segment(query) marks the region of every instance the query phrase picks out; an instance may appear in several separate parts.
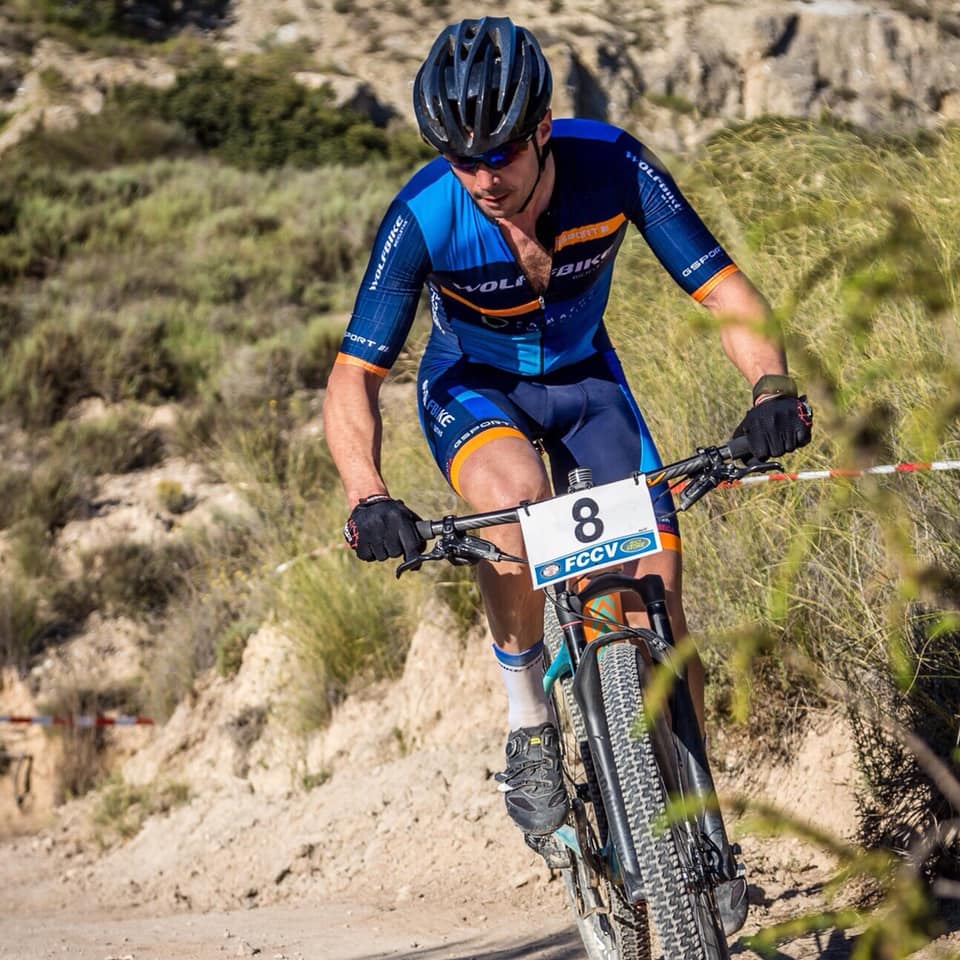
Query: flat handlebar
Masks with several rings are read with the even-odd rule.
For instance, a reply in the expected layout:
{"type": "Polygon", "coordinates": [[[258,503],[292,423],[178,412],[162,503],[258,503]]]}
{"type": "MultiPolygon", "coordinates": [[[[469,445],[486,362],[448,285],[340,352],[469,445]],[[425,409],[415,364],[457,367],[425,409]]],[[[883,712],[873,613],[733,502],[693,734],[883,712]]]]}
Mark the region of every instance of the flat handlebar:
{"type": "MultiPolygon", "coordinates": [[[[647,485],[652,486],[682,477],[694,478],[717,465],[748,457],[750,453],[749,440],[742,435],[716,447],[700,448],[695,455],[659,468],[647,475],[647,485]]],[[[418,533],[427,541],[446,533],[460,533],[518,521],[519,510],[524,504],[511,508],[459,517],[447,517],[440,520],[421,520],[416,523],[418,533]]],[[[782,469],[778,463],[763,464],[762,469],[782,469]]],[[[699,496],[712,488],[707,484],[699,496]]],[[[679,508],[685,509],[692,504],[692,500],[679,508]]],[[[744,468],[752,472],[753,468],[744,468]]]]}

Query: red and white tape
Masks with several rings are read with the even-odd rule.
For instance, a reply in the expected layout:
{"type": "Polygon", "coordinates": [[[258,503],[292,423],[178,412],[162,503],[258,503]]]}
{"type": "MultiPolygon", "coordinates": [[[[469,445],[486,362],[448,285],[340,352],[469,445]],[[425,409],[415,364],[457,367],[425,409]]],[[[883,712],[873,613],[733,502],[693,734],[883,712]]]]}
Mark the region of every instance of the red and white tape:
{"type": "Polygon", "coordinates": [[[107,716],[99,715],[0,715],[0,723],[21,724],[34,724],[44,726],[59,726],[85,728],[105,726],[121,726],[154,725],[153,719],[137,715],[125,715],[107,716]]]}
{"type": "Polygon", "coordinates": [[[869,475],[885,475],[911,473],[930,471],[960,470],[960,460],[945,460],[930,462],[906,462],[855,469],[840,468],[783,473],[779,472],[753,475],[723,485],[728,486],[744,485],[776,481],[792,481],[815,480],[835,478],[856,478],[869,475]]]}

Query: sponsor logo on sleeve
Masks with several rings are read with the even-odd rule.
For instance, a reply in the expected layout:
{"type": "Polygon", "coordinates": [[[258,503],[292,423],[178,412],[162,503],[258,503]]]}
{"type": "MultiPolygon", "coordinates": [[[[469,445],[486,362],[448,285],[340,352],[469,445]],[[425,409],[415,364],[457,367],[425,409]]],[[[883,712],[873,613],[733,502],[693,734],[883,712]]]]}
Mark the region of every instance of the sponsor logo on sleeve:
{"type": "Polygon", "coordinates": [[[399,215],[396,219],[381,250],[374,276],[368,288],[372,291],[377,289],[391,253],[399,242],[409,222],[408,218],[399,215]]]}
{"type": "Polygon", "coordinates": [[[683,277],[688,277],[702,266],[723,253],[722,247],[718,245],[683,269],[682,274],[683,277]]]}

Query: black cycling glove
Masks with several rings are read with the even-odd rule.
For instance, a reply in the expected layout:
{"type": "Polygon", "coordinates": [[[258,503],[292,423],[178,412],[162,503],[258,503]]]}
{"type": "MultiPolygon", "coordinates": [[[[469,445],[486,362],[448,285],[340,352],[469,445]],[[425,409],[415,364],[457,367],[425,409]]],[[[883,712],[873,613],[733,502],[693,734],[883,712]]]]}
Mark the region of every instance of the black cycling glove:
{"type": "Polygon", "coordinates": [[[385,494],[362,499],[354,508],[344,527],[344,536],[349,546],[354,549],[362,561],[382,561],[390,557],[403,556],[408,559],[420,553],[427,545],[416,529],[416,522],[422,519],[401,501],[389,498],[385,494]]]}
{"type": "Polygon", "coordinates": [[[733,437],[745,436],[749,442],[751,456],[759,462],[778,457],[810,442],[813,416],[812,410],[805,396],[796,396],[795,387],[793,393],[781,392],[761,400],[748,412],[734,432],[733,437]]]}

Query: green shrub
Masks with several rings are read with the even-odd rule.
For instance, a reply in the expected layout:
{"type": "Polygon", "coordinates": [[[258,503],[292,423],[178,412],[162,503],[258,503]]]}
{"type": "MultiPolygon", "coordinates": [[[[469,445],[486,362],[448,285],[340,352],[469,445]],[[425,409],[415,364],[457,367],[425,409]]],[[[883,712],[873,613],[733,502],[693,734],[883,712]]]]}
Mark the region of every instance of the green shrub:
{"type": "Polygon", "coordinates": [[[294,564],[284,575],[280,605],[285,624],[294,641],[297,656],[299,689],[294,691],[299,721],[308,729],[324,725],[333,709],[350,691],[379,678],[399,675],[405,659],[413,629],[413,609],[416,593],[394,582],[392,570],[381,565],[361,564],[345,550],[333,550],[317,559],[294,564]]]}
{"type": "Polygon", "coordinates": [[[41,85],[45,91],[53,97],[58,98],[62,98],[72,91],[72,86],[69,81],[60,70],[53,66],[49,66],[40,70],[38,76],[41,85]]]}
{"type": "Polygon", "coordinates": [[[216,650],[216,669],[221,676],[227,678],[234,676],[238,673],[242,664],[243,655],[249,638],[258,629],[258,624],[248,619],[230,624],[217,641],[216,650]]]}
{"type": "Polygon", "coordinates": [[[25,667],[33,651],[34,643],[42,625],[38,610],[38,600],[31,588],[18,579],[4,577],[0,582],[0,666],[11,666],[21,669],[25,667]]]}
{"type": "MultiPolygon", "coordinates": [[[[227,66],[212,53],[203,54],[190,68],[179,73],[174,87],[165,91],[133,86],[118,90],[110,100],[108,112],[119,129],[126,130],[149,118],[180,128],[197,148],[237,167],[260,170],[278,167],[313,167],[326,164],[361,164],[381,156],[405,167],[430,155],[413,131],[402,128],[389,134],[358,113],[336,108],[330,88],[309,89],[293,79],[293,73],[306,65],[290,61],[290,57],[303,57],[296,48],[291,52],[285,48],[259,57],[248,57],[235,66],[227,66]]],[[[146,157],[146,143],[139,154],[146,157]]]]}
{"type": "Polygon", "coordinates": [[[203,29],[215,28],[224,22],[230,0],[156,0],[147,4],[126,0],[40,0],[33,12],[40,22],[68,28],[81,36],[97,37],[114,36],[138,38],[149,41],[159,41],[188,26],[203,29]]]}
{"type": "Polygon", "coordinates": [[[12,152],[34,164],[48,166],[68,171],[107,170],[134,163],[196,154],[196,147],[182,129],[158,116],[137,116],[133,110],[117,103],[112,94],[99,114],[81,114],[74,128],[66,130],[35,129],[21,140],[12,152]]]}
{"type": "Polygon", "coordinates": [[[0,397],[26,427],[54,425],[78,400],[97,395],[109,401],[138,400],[153,402],[179,398],[191,389],[193,376],[189,358],[176,358],[167,342],[167,326],[163,317],[147,317],[125,324],[94,314],[77,316],[71,323],[60,318],[41,323],[14,344],[0,382],[0,397]]]}
{"type": "Polygon", "coordinates": [[[92,486],[89,478],[66,459],[54,456],[46,459],[31,471],[28,485],[22,490],[17,505],[18,517],[40,520],[45,531],[54,532],[72,520],[86,517],[89,512],[89,505],[92,494],[92,486]]]}
{"type": "Polygon", "coordinates": [[[11,529],[12,550],[14,559],[21,573],[30,578],[41,578],[55,572],[56,565],[51,553],[52,539],[50,530],[41,518],[35,515],[31,515],[20,520],[11,529]]]}
{"type": "Polygon", "coordinates": [[[68,633],[79,629],[90,615],[99,608],[102,601],[99,586],[92,578],[82,576],[76,579],[56,581],[51,587],[48,597],[48,605],[51,615],[59,626],[61,632],[68,633]]]}
{"type": "Polygon", "coordinates": [[[23,491],[29,488],[30,480],[29,470],[25,467],[12,467],[0,466],[0,529],[6,529],[15,522],[22,518],[22,505],[26,499],[23,491]]]}
{"type": "Polygon", "coordinates": [[[143,427],[135,414],[125,411],[120,413],[111,413],[101,418],[85,421],[62,421],[52,431],[52,441],[59,453],[83,472],[93,475],[108,473],[125,473],[156,465],[163,460],[165,453],[163,438],[159,431],[143,427]]]}
{"type": "Polygon", "coordinates": [[[32,332],[30,336],[16,343],[3,374],[2,387],[3,399],[19,416],[25,426],[47,426],[57,421],[70,406],[94,392],[90,370],[87,361],[86,340],[80,334],[61,325],[47,324],[32,332]]]}
{"type": "Polygon", "coordinates": [[[199,147],[236,166],[262,170],[279,166],[310,166],[334,162],[356,163],[388,154],[387,141],[356,114],[335,109],[329,90],[311,91],[295,81],[287,72],[250,60],[233,69],[211,56],[193,69],[180,74],[173,88],[156,99],[163,118],[182,127],[199,147]]]}
{"type": "Polygon", "coordinates": [[[173,781],[137,786],[126,783],[121,777],[115,775],[109,779],[100,791],[92,815],[93,824],[99,829],[98,837],[102,845],[108,845],[116,840],[127,840],[136,835],[151,816],[166,813],[189,802],[191,792],[186,784],[173,781]]]}
{"type": "Polygon", "coordinates": [[[86,559],[89,567],[95,571],[103,604],[114,614],[122,614],[134,617],[161,612],[172,598],[184,585],[186,576],[196,559],[192,549],[183,543],[172,544],[156,547],[137,542],[121,542],[102,548],[86,559]]]}
{"type": "MultiPolygon", "coordinates": [[[[272,595],[272,582],[262,580],[259,571],[259,542],[261,533],[244,518],[221,516],[214,531],[192,541],[193,562],[184,587],[171,601],[167,610],[160,640],[151,652],[145,679],[145,699],[152,716],[161,719],[168,717],[183,697],[189,693],[198,677],[217,664],[219,644],[237,623],[235,642],[245,631],[244,624],[260,623],[272,595]]],[[[236,644],[232,642],[233,652],[237,652],[236,644]]]]}
{"type": "Polygon", "coordinates": [[[156,496],[162,508],[170,513],[178,515],[190,511],[196,504],[196,497],[184,490],[182,484],[175,480],[169,479],[162,479],[156,484],[155,491],[156,496]]]}

